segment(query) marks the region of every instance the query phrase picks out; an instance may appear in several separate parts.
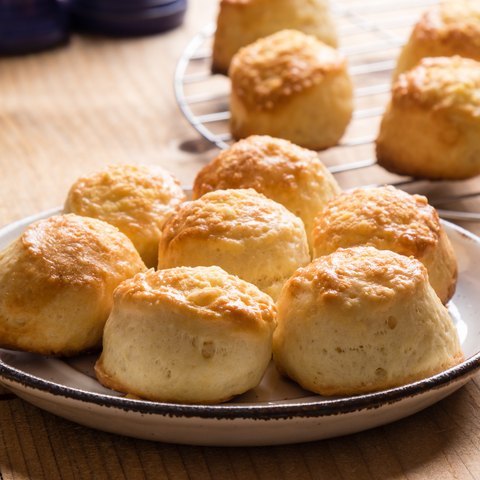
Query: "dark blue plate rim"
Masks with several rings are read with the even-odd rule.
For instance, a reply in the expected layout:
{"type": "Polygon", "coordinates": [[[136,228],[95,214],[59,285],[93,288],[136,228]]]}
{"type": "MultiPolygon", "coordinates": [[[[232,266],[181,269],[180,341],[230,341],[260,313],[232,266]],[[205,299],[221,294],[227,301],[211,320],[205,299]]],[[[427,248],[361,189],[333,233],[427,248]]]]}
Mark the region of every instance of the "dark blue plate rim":
{"type": "Polygon", "coordinates": [[[429,378],[401,387],[375,393],[328,400],[324,399],[307,403],[293,403],[278,405],[253,405],[243,406],[224,404],[210,406],[200,405],[186,405],[137,400],[94,393],[53,383],[26,373],[0,361],[0,376],[4,379],[26,387],[34,389],[57,396],[97,405],[101,407],[112,407],[138,413],[191,418],[196,417],[200,418],[233,419],[239,418],[259,420],[282,419],[296,417],[319,417],[343,414],[373,409],[399,402],[409,397],[413,397],[434,390],[446,387],[455,382],[462,380],[466,381],[480,369],[480,352],[457,366],[429,378]]]}

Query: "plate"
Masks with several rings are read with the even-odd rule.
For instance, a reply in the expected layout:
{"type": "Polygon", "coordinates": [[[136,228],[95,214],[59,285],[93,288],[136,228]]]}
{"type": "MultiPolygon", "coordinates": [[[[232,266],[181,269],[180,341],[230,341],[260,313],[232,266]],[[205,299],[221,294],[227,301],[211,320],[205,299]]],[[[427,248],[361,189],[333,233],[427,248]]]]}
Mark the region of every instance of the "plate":
{"type": "MultiPolygon", "coordinates": [[[[465,384],[480,368],[480,280],[477,273],[480,256],[480,239],[467,231],[446,221],[442,223],[456,251],[459,265],[459,281],[456,294],[449,304],[449,312],[458,330],[466,360],[458,366],[424,380],[401,387],[373,394],[345,397],[323,397],[301,389],[298,385],[278,375],[271,363],[261,385],[227,403],[214,406],[180,405],[129,399],[100,385],[95,377],[93,367],[97,357],[93,354],[76,357],[67,360],[0,349],[0,383],[23,399],[40,408],[80,424],[113,433],[151,440],[194,445],[225,446],[253,446],[286,444],[319,440],[357,432],[389,423],[415,413],[446,397],[465,384]]],[[[16,238],[31,222],[60,213],[60,207],[18,221],[0,229],[0,250],[16,238]]]]}

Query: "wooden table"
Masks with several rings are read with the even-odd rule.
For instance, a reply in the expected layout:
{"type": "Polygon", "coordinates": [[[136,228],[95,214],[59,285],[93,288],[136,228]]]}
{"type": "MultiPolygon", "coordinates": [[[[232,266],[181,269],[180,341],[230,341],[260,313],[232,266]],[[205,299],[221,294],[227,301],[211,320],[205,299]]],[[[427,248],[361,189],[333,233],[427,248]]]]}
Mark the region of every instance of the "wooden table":
{"type": "MultiPolygon", "coordinates": [[[[32,213],[62,204],[72,182],[80,175],[108,164],[127,162],[158,163],[174,173],[184,185],[191,185],[196,172],[216,155],[217,150],[201,138],[181,114],[173,93],[173,75],[176,62],[189,40],[201,27],[215,19],[218,0],[191,0],[184,25],[176,30],[149,38],[113,39],[73,35],[68,46],[37,55],[0,59],[0,227],[32,213]]],[[[452,395],[422,412],[393,424],[345,437],[299,445],[241,448],[212,448],[162,444],[113,435],[83,427],[42,411],[0,388],[0,478],[4,480],[45,479],[256,479],[421,479],[480,478],[480,375],[452,395]]],[[[375,169],[339,175],[342,187],[385,181],[385,172],[375,169]]],[[[460,183],[422,186],[432,195],[478,190],[480,179],[460,183]]],[[[322,155],[329,164],[350,160],[359,160],[373,153],[371,145],[362,150],[333,150],[322,155]]],[[[480,201],[474,198],[451,206],[467,211],[480,211],[480,201]]],[[[462,223],[466,228],[480,235],[480,224],[462,223]]],[[[377,59],[372,53],[368,61],[377,59]]]]}

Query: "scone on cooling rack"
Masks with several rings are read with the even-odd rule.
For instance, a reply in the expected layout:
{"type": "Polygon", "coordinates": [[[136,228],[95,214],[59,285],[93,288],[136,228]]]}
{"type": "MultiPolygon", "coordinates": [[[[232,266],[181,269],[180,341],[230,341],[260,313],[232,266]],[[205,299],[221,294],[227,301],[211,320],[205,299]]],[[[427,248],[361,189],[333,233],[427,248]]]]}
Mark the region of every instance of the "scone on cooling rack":
{"type": "Polygon", "coordinates": [[[230,125],[231,133],[235,139],[245,138],[251,135],[268,135],[289,140],[298,145],[313,150],[321,150],[337,144],[350,121],[353,109],[353,85],[347,70],[346,58],[342,54],[313,37],[294,30],[283,30],[255,42],[241,49],[233,58],[229,72],[231,83],[230,107],[231,111],[230,125]]]}
{"type": "Polygon", "coordinates": [[[213,60],[212,71],[227,74],[232,57],[242,47],[250,44],[259,39],[284,29],[295,29],[316,37],[325,43],[333,47],[337,47],[337,39],[334,22],[330,14],[327,0],[221,0],[213,46],[213,60]]]}
{"type": "Polygon", "coordinates": [[[110,166],[81,177],[71,186],[65,205],[65,212],[100,219],[115,226],[131,240],[143,259],[148,268],[155,267],[158,260],[158,244],[162,227],[166,220],[186,198],[181,186],[174,176],[158,165],[119,164],[110,166]]]}
{"type": "Polygon", "coordinates": [[[330,201],[324,210],[317,215],[313,235],[314,257],[329,255],[339,248],[358,246],[372,246],[381,250],[390,250],[402,255],[416,257],[427,269],[431,285],[444,304],[454,295],[458,274],[456,257],[453,247],[440,222],[437,212],[428,203],[425,197],[406,193],[391,186],[381,188],[359,189],[344,193],[330,201]]]}
{"type": "Polygon", "coordinates": [[[271,298],[252,285],[228,274],[218,267],[183,267],[155,272],[151,270],[121,284],[115,291],[113,309],[105,328],[102,354],[95,367],[97,378],[106,387],[142,398],[155,401],[192,404],[213,404],[223,402],[256,386],[260,383],[271,358],[272,350],[272,335],[277,323],[275,306],[271,298]]]}
{"type": "Polygon", "coordinates": [[[379,164],[389,171],[397,174],[429,179],[456,180],[470,178],[480,173],[480,62],[454,56],[446,57],[425,58],[415,67],[399,77],[392,90],[392,98],[383,117],[376,144],[377,159],[379,164]]]}
{"type": "Polygon", "coordinates": [[[104,325],[112,307],[114,289],[123,281],[147,269],[130,240],[114,227],[104,222],[71,214],[39,221],[29,226],[21,236],[0,252],[0,346],[4,348],[55,356],[70,356],[100,349],[104,325]]]}
{"type": "Polygon", "coordinates": [[[402,73],[414,67],[422,58],[429,57],[452,56],[456,55],[480,61],[480,3],[476,0],[448,0],[430,9],[424,14],[414,28],[408,42],[403,48],[398,60],[394,75],[394,81],[402,73]]]}
{"type": "Polygon", "coordinates": [[[296,269],[309,263],[310,258],[305,230],[302,220],[297,217],[280,204],[251,189],[240,189],[236,190],[219,190],[205,194],[200,199],[185,203],[165,224],[159,246],[159,260],[158,269],[163,269],[184,266],[219,266],[227,272],[255,285],[276,300],[283,285],[296,269]]]}
{"type": "Polygon", "coordinates": [[[251,136],[234,144],[227,150],[223,151],[197,174],[193,187],[193,199],[197,199],[206,193],[216,190],[252,188],[284,206],[290,211],[302,219],[305,225],[310,251],[312,251],[311,235],[316,214],[324,208],[329,199],[339,194],[341,190],[337,182],[324,165],[316,152],[302,148],[286,140],[265,136],[251,136]]]}
{"type": "Polygon", "coordinates": [[[340,249],[330,255],[316,259],[308,267],[298,270],[286,284],[277,303],[279,325],[274,333],[274,359],[279,372],[297,382],[304,388],[322,395],[347,395],[368,393],[397,387],[432,376],[456,365],[464,359],[456,329],[448,313],[429,283],[427,269],[417,260],[388,251],[381,251],[371,247],[356,247],[349,249],[340,249]]]}

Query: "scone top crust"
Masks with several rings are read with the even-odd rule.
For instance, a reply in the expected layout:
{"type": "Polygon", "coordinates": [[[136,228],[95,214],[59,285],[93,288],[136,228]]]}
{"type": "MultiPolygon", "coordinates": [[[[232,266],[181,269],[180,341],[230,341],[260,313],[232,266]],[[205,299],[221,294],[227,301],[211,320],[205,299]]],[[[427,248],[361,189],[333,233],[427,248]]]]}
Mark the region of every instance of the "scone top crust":
{"type": "Polygon", "coordinates": [[[5,348],[56,356],[70,356],[85,352],[97,351],[100,347],[104,326],[112,307],[114,290],[122,281],[146,270],[145,266],[130,240],[116,228],[102,221],[70,214],[38,221],[28,227],[23,234],[0,252],[0,344],[5,348]]]}
{"type": "Polygon", "coordinates": [[[340,246],[345,247],[356,245],[370,245],[382,249],[394,250],[398,253],[407,256],[412,255],[418,258],[424,256],[428,250],[433,249],[437,247],[441,230],[440,220],[434,208],[429,205],[425,197],[418,195],[410,195],[391,186],[381,188],[367,189],[360,189],[344,193],[330,200],[326,208],[316,217],[313,237],[315,256],[330,254],[340,246]]]}
{"type": "Polygon", "coordinates": [[[307,35],[295,30],[283,30],[261,39],[243,48],[233,57],[229,73],[235,93],[245,105],[252,109],[267,111],[271,111],[280,103],[289,99],[292,95],[297,94],[321,83],[325,75],[330,72],[341,71],[346,68],[346,60],[343,55],[312,36],[307,35]]]}
{"type": "Polygon", "coordinates": [[[30,279],[34,276],[38,288],[48,289],[56,285],[62,286],[71,285],[85,285],[98,286],[104,281],[116,281],[112,278],[121,277],[125,278],[145,269],[142,261],[128,238],[119,232],[118,229],[102,221],[70,214],[62,216],[55,216],[48,219],[36,222],[26,229],[19,240],[23,253],[23,276],[30,279]]]}
{"type": "Polygon", "coordinates": [[[319,308],[328,306],[348,312],[350,308],[371,308],[374,312],[376,307],[384,309],[386,305],[397,301],[399,296],[408,295],[415,291],[421,284],[428,284],[428,274],[426,268],[417,260],[388,251],[382,251],[372,247],[354,247],[345,249],[339,249],[332,254],[315,259],[311,264],[298,270],[286,284],[279,299],[280,304],[284,295],[301,299],[304,292],[314,292],[313,298],[319,308]]]}
{"type": "Polygon", "coordinates": [[[463,112],[480,118],[480,62],[458,56],[452,57],[435,57],[422,59],[417,66],[399,77],[392,90],[392,104],[406,106],[413,105],[430,110],[450,109],[450,111],[463,112]]]}
{"type": "Polygon", "coordinates": [[[130,305],[168,305],[170,310],[184,311],[187,316],[197,317],[213,322],[220,321],[228,323],[230,328],[239,333],[243,332],[257,334],[263,331],[272,331],[276,325],[276,308],[271,298],[253,285],[227,273],[219,267],[181,267],[157,271],[151,270],[144,274],[140,274],[131,279],[124,282],[115,290],[115,300],[120,307],[125,300],[130,305]]]}
{"type": "Polygon", "coordinates": [[[258,136],[254,135],[237,142],[228,149],[223,151],[211,162],[200,171],[195,180],[193,188],[193,199],[199,198],[204,194],[213,190],[233,188],[252,188],[273,199],[296,193],[301,195],[301,185],[313,183],[318,186],[326,182],[332,183],[332,195],[340,193],[340,189],[331,175],[320,160],[318,154],[314,151],[297,146],[289,141],[268,136],[258,136]]]}
{"type": "Polygon", "coordinates": [[[72,185],[66,202],[65,211],[100,219],[119,226],[126,225],[130,229],[141,233],[146,224],[157,223],[160,229],[167,216],[173,212],[177,205],[185,201],[185,195],[178,181],[168,172],[158,165],[121,164],[109,166],[103,169],[81,177],[72,185]]]}
{"type": "Polygon", "coordinates": [[[199,199],[192,202],[186,202],[176,215],[172,216],[165,225],[160,243],[160,252],[163,246],[170,245],[177,240],[181,241],[190,236],[198,240],[206,242],[213,237],[227,238],[232,241],[242,242],[247,238],[255,238],[266,237],[278,227],[284,224],[288,221],[300,231],[303,227],[303,223],[284,207],[252,189],[217,190],[206,194],[199,199]]]}
{"type": "Polygon", "coordinates": [[[445,43],[449,42],[462,43],[462,49],[479,51],[480,45],[480,6],[476,0],[449,0],[444,2],[436,8],[431,9],[425,13],[415,27],[413,35],[420,40],[439,41],[445,43]]]}

